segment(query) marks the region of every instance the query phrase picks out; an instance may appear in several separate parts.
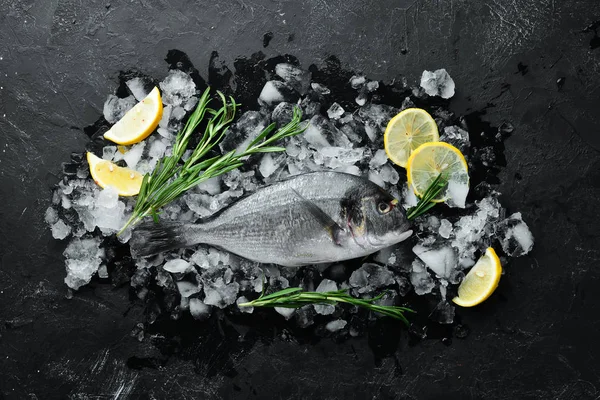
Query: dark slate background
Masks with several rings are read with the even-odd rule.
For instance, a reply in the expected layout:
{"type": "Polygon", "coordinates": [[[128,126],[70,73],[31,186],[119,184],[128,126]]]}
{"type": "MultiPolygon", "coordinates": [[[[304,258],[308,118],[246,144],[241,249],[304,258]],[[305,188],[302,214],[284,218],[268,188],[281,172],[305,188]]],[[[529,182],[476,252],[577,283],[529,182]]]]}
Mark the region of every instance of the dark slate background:
{"type": "Polygon", "coordinates": [[[0,399],[217,398],[580,399],[600,397],[599,285],[600,105],[600,3],[596,0],[563,1],[549,0],[329,0],[183,1],[167,0],[95,1],[81,0],[0,0],[0,369],[0,399]],[[493,125],[512,120],[516,129],[506,143],[507,166],[500,175],[503,200],[510,211],[521,211],[537,239],[534,253],[509,265],[495,296],[478,308],[457,311],[471,335],[448,346],[433,338],[412,345],[403,329],[337,343],[329,339],[295,338],[275,324],[192,324],[180,332],[175,325],[141,342],[130,335],[145,310],[129,300],[128,288],[96,283],[67,301],[61,252],[64,245],[53,240],[42,219],[62,164],[73,151],[81,152],[87,140],[81,129],[99,118],[106,95],[116,88],[118,71],[135,68],[161,78],[166,72],[165,54],[174,48],[184,51],[205,76],[211,51],[216,50],[231,67],[234,59],[261,50],[268,56],[287,53],[297,56],[305,67],[335,54],[346,68],[365,73],[372,78],[390,80],[402,73],[415,83],[423,69],[447,68],[459,89],[451,107],[458,113],[481,111],[493,125]],[[263,34],[273,32],[271,43],[263,49],[263,34]]]}

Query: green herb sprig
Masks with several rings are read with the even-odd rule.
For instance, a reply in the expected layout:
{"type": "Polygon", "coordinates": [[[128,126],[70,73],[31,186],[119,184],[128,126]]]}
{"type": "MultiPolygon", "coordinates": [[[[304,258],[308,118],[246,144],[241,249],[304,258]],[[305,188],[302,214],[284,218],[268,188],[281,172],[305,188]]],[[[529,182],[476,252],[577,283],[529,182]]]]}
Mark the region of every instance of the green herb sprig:
{"type": "Polygon", "coordinates": [[[339,303],[345,303],[354,305],[365,308],[389,317],[403,321],[407,325],[410,323],[403,313],[414,313],[414,311],[408,308],[397,306],[385,306],[373,304],[384,296],[385,292],[371,299],[362,299],[353,297],[348,294],[346,290],[323,292],[313,292],[303,291],[302,288],[288,288],[268,295],[262,295],[257,299],[244,303],[240,303],[238,307],[271,307],[298,308],[312,304],[324,304],[335,305],[339,303]]]}
{"type": "Polygon", "coordinates": [[[216,92],[223,106],[218,111],[208,107],[210,100],[210,88],[207,88],[200,98],[196,108],[189,118],[184,127],[177,135],[171,154],[160,159],[153,171],[144,176],[132,215],[118,233],[123,233],[128,227],[136,224],[146,217],[151,215],[157,221],[160,209],[200,183],[238,168],[244,164],[244,159],[252,154],[285,151],[284,147],[274,146],[275,142],[287,137],[297,135],[305,130],[300,125],[302,114],[298,107],[294,108],[292,120],[277,131],[274,123],[265,128],[247,147],[243,152],[230,151],[222,155],[206,158],[207,154],[222,140],[230,124],[234,120],[238,105],[232,97],[227,98],[220,92],[216,92]],[[181,162],[191,137],[201,123],[206,120],[206,126],[198,144],[187,159],[181,162]]]}
{"type": "Polygon", "coordinates": [[[436,198],[447,185],[448,181],[444,174],[440,173],[429,186],[423,195],[419,200],[416,206],[411,208],[407,212],[407,218],[410,220],[414,219],[423,214],[438,203],[431,201],[436,198]]]}

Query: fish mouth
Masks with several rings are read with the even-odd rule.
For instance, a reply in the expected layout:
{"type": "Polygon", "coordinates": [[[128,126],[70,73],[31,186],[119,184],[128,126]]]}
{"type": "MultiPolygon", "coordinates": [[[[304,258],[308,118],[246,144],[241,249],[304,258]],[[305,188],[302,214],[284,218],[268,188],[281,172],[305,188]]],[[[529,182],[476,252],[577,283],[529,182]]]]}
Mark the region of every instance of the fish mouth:
{"type": "Polygon", "coordinates": [[[405,240],[411,236],[414,230],[408,230],[398,235],[394,233],[384,235],[381,239],[373,238],[367,236],[367,239],[370,245],[374,247],[387,247],[401,242],[405,240]],[[390,238],[392,240],[386,240],[390,238]]]}

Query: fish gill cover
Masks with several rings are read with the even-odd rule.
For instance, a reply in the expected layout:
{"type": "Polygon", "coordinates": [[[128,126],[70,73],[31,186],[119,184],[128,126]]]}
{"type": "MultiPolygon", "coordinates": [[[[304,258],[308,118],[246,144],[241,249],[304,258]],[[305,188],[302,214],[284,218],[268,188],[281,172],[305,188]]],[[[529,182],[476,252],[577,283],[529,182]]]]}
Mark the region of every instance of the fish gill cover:
{"type": "Polygon", "coordinates": [[[402,110],[414,106],[425,109],[436,119],[441,139],[459,148],[468,160],[471,186],[465,209],[451,209],[441,204],[416,220],[412,238],[360,260],[295,268],[262,265],[205,245],[164,253],[149,259],[132,259],[128,243],[130,235],[114,236],[132,213],[134,198],[117,196],[113,188],[101,189],[92,181],[83,153],[73,153],[70,161],[63,163],[63,176],[53,191],[52,202],[45,215],[54,238],[68,242],[64,251],[68,297],[87,284],[130,285],[133,300],[144,304],[147,316],[135,329],[137,336],[165,322],[182,319],[243,318],[245,313],[265,316],[276,311],[299,336],[307,331],[339,338],[362,335],[369,327],[382,323],[380,315],[352,306],[310,305],[297,309],[254,310],[236,305],[259,296],[266,282],[266,294],[292,286],[319,292],[347,289],[355,297],[370,298],[386,290],[379,304],[408,306],[416,310],[409,330],[413,338],[420,339],[453,329],[455,336],[464,337],[469,331],[455,321],[455,307],[449,302],[462,279],[488,246],[496,245],[505,267],[512,258],[527,254],[534,244],[531,234],[519,212],[508,215],[499,198],[497,174],[506,163],[503,142],[514,130],[509,122],[496,128],[482,121],[477,113],[457,117],[447,107],[455,89],[453,81],[445,70],[425,71],[418,86],[409,86],[404,76],[390,82],[372,81],[366,76],[343,69],[337,57],[328,57],[322,65],[303,69],[295,56],[285,55],[267,59],[261,52],[234,60],[233,71],[213,51],[206,83],[183,51],[170,50],[166,58],[169,73],[159,81],[138,71],[121,72],[117,89],[105,102],[103,116],[84,130],[91,140],[85,149],[123,166],[148,174],[163,156],[170,154],[176,135],[207,85],[233,96],[243,107],[220,146],[220,151],[235,149],[257,136],[271,121],[281,126],[291,120],[294,105],[300,105],[308,127],[303,135],[284,139],[285,152],[254,156],[240,168],[200,184],[161,210],[160,219],[190,222],[212,214],[258,188],[290,176],[317,170],[333,170],[364,176],[402,200],[405,209],[417,201],[407,185],[404,170],[390,163],[383,148],[383,133],[388,121],[402,110]],[[156,84],[161,90],[165,109],[156,134],[126,149],[106,142],[101,136],[138,101],[145,97],[156,84]]]}

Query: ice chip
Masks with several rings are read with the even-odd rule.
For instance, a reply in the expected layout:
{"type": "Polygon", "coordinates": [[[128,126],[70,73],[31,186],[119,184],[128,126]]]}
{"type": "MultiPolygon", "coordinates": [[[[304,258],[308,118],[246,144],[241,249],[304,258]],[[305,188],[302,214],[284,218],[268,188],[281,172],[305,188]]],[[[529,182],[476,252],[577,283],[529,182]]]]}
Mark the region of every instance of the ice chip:
{"type": "Polygon", "coordinates": [[[412,250],[425,264],[429,268],[439,277],[454,281],[454,277],[457,270],[458,262],[455,250],[450,245],[424,245],[420,243],[412,248],[412,250]]]}
{"type": "Polygon", "coordinates": [[[143,100],[151,91],[153,88],[152,82],[148,79],[140,77],[136,77],[126,81],[126,85],[129,90],[138,102],[143,100]]]}
{"type": "Polygon", "coordinates": [[[106,160],[111,161],[113,160],[117,151],[117,147],[115,146],[106,146],[103,148],[103,152],[102,159],[106,160]]]}
{"type": "Polygon", "coordinates": [[[292,308],[282,307],[274,307],[275,311],[281,315],[287,320],[291,318],[295,311],[296,310],[292,308]]]}
{"type": "Polygon", "coordinates": [[[446,196],[449,198],[444,202],[450,207],[465,208],[466,204],[466,200],[468,195],[469,189],[469,181],[460,181],[451,179],[448,183],[446,191],[446,196]]]}
{"type": "Polygon", "coordinates": [[[399,181],[399,175],[397,171],[389,164],[385,164],[381,170],[380,175],[383,180],[393,185],[397,184],[399,181]]]}
{"type": "Polygon", "coordinates": [[[326,134],[320,121],[321,117],[317,115],[312,118],[308,126],[303,135],[304,138],[309,144],[318,149],[330,145],[326,137],[326,134]]]}
{"type": "Polygon", "coordinates": [[[184,72],[176,69],[172,69],[165,79],[161,82],[159,84],[161,90],[162,100],[164,105],[180,106],[184,105],[196,92],[196,86],[192,78],[184,72]]]}
{"type": "Polygon", "coordinates": [[[48,207],[45,213],[45,220],[49,225],[53,225],[59,221],[59,217],[57,211],[52,207],[48,207]]]}
{"type": "Polygon", "coordinates": [[[275,66],[275,73],[283,79],[288,84],[302,95],[306,94],[309,88],[310,84],[311,77],[311,73],[303,70],[298,67],[286,63],[282,63],[275,66]]]}
{"type": "MultiPolygon", "coordinates": [[[[327,279],[323,279],[315,291],[320,293],[324,292],[337,291],[338,289],[337,283],[331,280],[327,279]]],[[[314,307],[316,313],[323,315],[327,315],[331,314],[335,311],[335,307],[333,305],[323,304],[315,304],[314,307]]]]}
{"type": "Polygon", "coordinates": [[[366,82],[366,77],[363,75],[355,75],[350,78],[350,84],[353,89],[358,89],[362,87],[366,82]]]}
{"type": "Polygon", "coordinates": [[[294,105],[290,103],[286,102],[281,102],[276,106],[271,115],[273,122],[276,122],[279,127],[283,126],[290,122],[293,118],[294,105]]]}
{"type": "Polygon", "coordinates": [[[226,285],[223,278],[218,278],[214,281],[204,281],[204,291],[205,295],[204,304],[213,305],[222,308],[232,304],[236,301],[239,289],[239,285],[236,281],[226,285]]]}
{"type": "Polygon", "coordinates": [[[500,240],[503,249],[506,254],[512,257],[519,257],[528,253],[532,250],[534,242],[533,236],[528,226],[522,219],[521,213],[518,212],[513,214],[499,224],[498,228],[500,240]]]}
{"type": "Polygon", "coordinates": [[[65,224],[65,222],[59,219],[58,221],[51,226],[51,230],[53,238],[60,240],[62,240],[66,238],[71,232],[71,228],[69,225],[65,224]]]}
{"type": "Polygon", "coordinates": [[[448,143],[459,149],[463,154],[467,154],[470,147],[470,142],[469,133],[461,128],[457,126],[446,126],[443,133],[440,137],[440,141],[448,143]]]}
{"type": "Polygon", "coordinates": [[[432,314],[431,318],[435,320],[441,324],[452,324],[454,320],[455,312],[455,307],[451,304],[444,298],[438,304],[432,314]]]}
{"type": "Polygon", "coordinates": [[[82,239],[73,238],[62,254],[65,258],[67,274],[64,280],[67,285],[72,289],[77,290],[82,286],[90,282],[92,276],[98,269],[102,261],[104,254],[104,250],[100,248],[101,240],[97,238],[82,239]]]}
{"type": "Polygon", "coordinates": [[[268,81],[263,88],[259,96],[259,102],[266,105],[271,106],[285,101],[288,102],[293,103],[297,101],[298,97],[297,93],[283,82],[279,81],[268,81]]]}
{"type": "Polygon", "coordinates": [[[118,198],[119,198],[117,190],[112,186],[108,186],[99,192],[96,202],[96,205],[99,207],[107,208],[111,209],[116,207],[118,203],[118,198]]]}
{"type": "Polygon", "coordinates": [[[149,150],[148,155],[153,158],[161,158],[164,156],[167,149],[168,145],[167,141],[158,139],[156,139],[151,145],[149,150]]]}
{"type": "Polygon", "coordinates": [[[247,307],[240,307],[239,305],[245,303],[247,303],[249,300],[244,296],[240,296],[236,301],[236,305],[237,303],[239,310],[243,313],[253,313],[254,309],[255,308],[251,306],[247,307]]]}
{"type": "Polygon", "coordinates": [[[372,182],[383,188],[385,188],[385,182],[378,171],[370,170],[368,174],[368,179],[372,182]]]}
{"type": "Polygon", "coordinates": [[[109,95],[104,105],[103,110],[103,115],[107,122],[114,124],[124,116],[127,111],[134,107],[137,102],[133,96],[131,96],[121,99],[114,95],[109,95]]]}
{"type": "Polygon", "coordinates": [[[312,89],[318,94],[322,96],[325,95],[327,95],[331,93],[330,89],[319,83],[313,82],[311,85],[312,89]]]}
{"type": "Polygon", "coordinates": [[[332,321],[326,324],[326,329],[331,332],[335,332],[341,330],[347,325],[347,321],[340,319],[332,321]]]}
{"type": "Polygon", "coordinates": [[[372,169],[381,167],[387,163],[388,159],[386,152],[382,149],[378,149],[369,163],[369,167],[372,169]]]}
{"type": "Polygon", "coordinates": [[[221,180],[220,176],[217,176],[200,183],[196,186],[198,190],[208,193],[209,195],[213,195],[213,196],[221,193],[221,180]]]}
{"type": "Polygon", "coordinates": [[[200,299],[196,298],[189,298],[189,307],[190,313],[194,319],[200,320],[202,321],[207,320],[210,316],[212,310],[210,306],[203,303],[200,299]]]}
{"type": "Polygon", "coordinates": [[[189,272],[192,268],[191,264],[189,262],[182,259],[175,259],[167,261],[163,267],[164,270],[172,273],[176,273],[183,274],[189,272]]]}
{"type": "Polygon", "coordinates": [[[262,158],[260,163],[259,170],[262,176],[266,178],[270,176],[278,169],[280,165],[280,161],[276,162],[273,157],[270,153],[266,153],[262,158]]]}
{"type": "Polygon", "coordinates": [[[247,148],[251,141],[257,137],[268,126],[268,120],[264,115],[257,111],[247,111],[241,115],[235,125],[230,128],[227,134],[219,145],[222,151],[238,150],[236,152],[242,152],[247,148]]]}
{"type": "Polygon", "coordinates": [[[338,119],[344,114],[345,110],[336,102],[334,102],[327,111],[328,117],[331,119],[337,120],[338,119]]]}
{"type": "Polygon", "coordinates": [[[438,231],[440,236],[446,239],[448,239],[452,233],[453,229],[452,223],[448,220],[446,219],[442,219],[440,223],[439,231],[438,231]]]}
{"type": "Polygon", "coordinates": [[[186,281],[177,281],[176,284],[178,290],[182,297],[186,297],[187,298],[201,291],[201,287],[194,283],[186,281]]]}
{"type": "Polygon", "coordinates": [[[445,69],[439,69],[433,72],[425,70],[422,75],[420,85],[429,96],[439,96],[446,99],[451,98],[455,92],[455,83],[445,69]]]}
{"type": "Polygon", "coordinates": [[[412,262],[412,271],[410,276],[410,280],[416,294],[419,295],[430,293],[435,286],[435,283],[432,278],[427,271],[426,266],[419,260],[417,259],[412,262]]]}
{"type": "Polygon", "coordinates": [[[379,87],[379,82],[377,81],[370,81],[366,83],[366,88],[368,92],[372,92],[376,91],[379,87]]]}
{"type": "Polygon", "coordinates": [[[136,169],[138,162],[142,159],[143,153],[146,144],[145,140],[141,142],[134,145],[125,153],[123,157],[127,165],[131,169],[136,169]]]}

